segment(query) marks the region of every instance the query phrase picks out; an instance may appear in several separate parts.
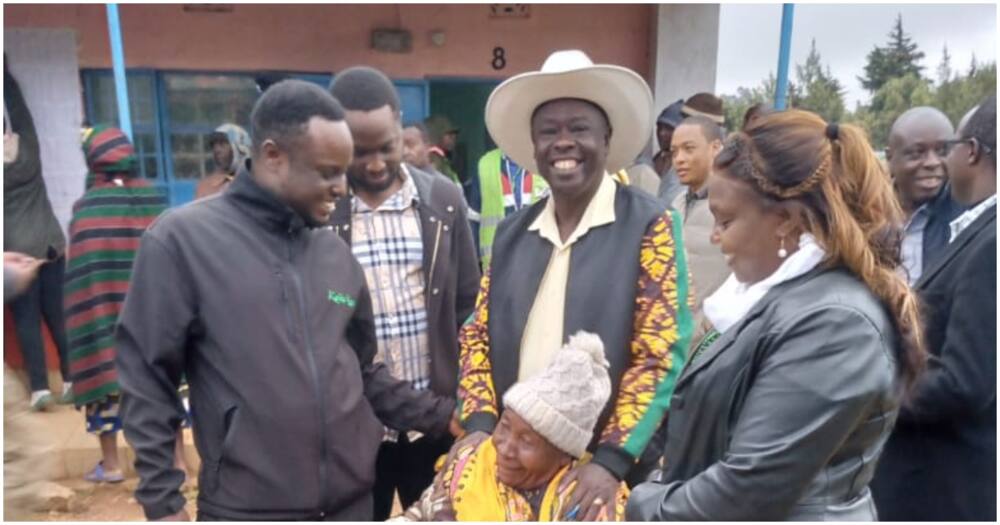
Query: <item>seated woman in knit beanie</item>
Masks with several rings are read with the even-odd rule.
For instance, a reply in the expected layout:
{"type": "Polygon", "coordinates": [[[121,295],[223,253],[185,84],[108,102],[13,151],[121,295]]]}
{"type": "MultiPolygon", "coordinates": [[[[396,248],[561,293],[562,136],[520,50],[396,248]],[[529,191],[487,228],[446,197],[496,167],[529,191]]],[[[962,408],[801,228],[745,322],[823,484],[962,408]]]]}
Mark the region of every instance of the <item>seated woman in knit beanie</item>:
{"type": "MultiPolygon", "coordinates": [[[[503,397],[504,410],[492,437],[478,444],[458,450],[437,483],[425,491],[420,500],[396,520],[403,521],[562,521],[577,518],[578,509],[565,508],[576,483],[561,486],[564,475],[580,461],[587,461],[586,450],[599,416],[610,396],[610,381],[602,341],[596,334],[579,332],[556,354],[551,364],[540,373],[511,387],[503,397]]],[[[622,521],[628,488],[622,483],[614,501],[606,504],[597,519],[601,521],[622,521]]]]}

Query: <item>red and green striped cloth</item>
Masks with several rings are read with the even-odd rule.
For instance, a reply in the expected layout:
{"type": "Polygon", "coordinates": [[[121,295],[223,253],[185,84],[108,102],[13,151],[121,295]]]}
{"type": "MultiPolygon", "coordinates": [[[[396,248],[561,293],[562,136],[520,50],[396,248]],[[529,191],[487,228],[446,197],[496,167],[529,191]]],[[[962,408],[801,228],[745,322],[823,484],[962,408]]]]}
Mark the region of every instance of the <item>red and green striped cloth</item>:
{"type": "Polygon", "coordinates": [[[163,192],[144,181],[133,177],[135,162],[134,150],[125,135],[115,128],[94,128],[85,138],[83,147],[91,172],[88,176],[92,181],[84,195],[75,203],[70,228],[70,240],[65,281],[65,305],[71,376],[75,403],[82,406],[99,402],[119,391],[115,363],[114,329],[129,283],[133,263],[141,235],[159,214],[167,208],[163,192]]]}

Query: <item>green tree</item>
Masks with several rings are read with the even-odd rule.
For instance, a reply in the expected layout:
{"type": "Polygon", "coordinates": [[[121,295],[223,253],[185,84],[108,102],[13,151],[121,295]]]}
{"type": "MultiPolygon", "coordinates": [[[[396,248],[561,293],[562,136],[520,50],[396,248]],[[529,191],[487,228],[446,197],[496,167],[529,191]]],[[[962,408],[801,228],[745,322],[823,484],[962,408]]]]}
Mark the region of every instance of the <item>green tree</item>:
{"type": "Polygon", "coordinates": [[[813,38],[809,53],[804,64],[796,65],[796,78],[795,89],[790,91],[791,107],[808,110],[817,113],[829,122],[837,122],[841,121],[845,112],[844,89],[838,80],[834,78],[828,67],[824,69],[821,57],[816,48],[816,42],[813,38]]]}
{"type": "Polygon", "coordinates": [[[956,126],[963,115],[986,96],[996,92],[996,62],[979,66],[970,74],[965,76],[959,75],[939,85],[935,91],[933,105],[945,113],[956,126]]]}
{"type": "Polygon", "coordinates": [[[773,73],[769,73],[768,77],[757,86],[749,88],[745,87],[738,87],[735,95],[722,95],[726,124],[729,131],[735,131],[742,126],[744,116],[747,110],[752,106],[759,103],[773,105],[776,88],[776,79],[773,73]]]}
{"type": "Polygon", "coordinates": [[[885,47],[875,46],[872,51],[868,54],[863,76],[859,78],[862,86],[870,92],[875,93],[891,79],[911,74],[920,77],[924,68],[918,63],[925,55],[905,32],[903,28],[901,13],[889,35],[889,41],[885,47]]]}
{"type": "Polygon", "coordinates": [[[879,89],[874,94],[870,105],[859,107],[851,119],[867,130],[873,146],[877,150],[882,150],[886,147],[889,131],[893,122],[906,110],[918,106],[933,105],[935,100],[933,88],[929,81],[912,73],[901,77],[890,79],[879,89]]]}
{"type": "Polygon", "coordinates": [[[951,58],[946,43],[943,48],[941,63],[939,65],[937,71],[937,79],[939,85],[943,85],[951,80],[953,73],[951,65],[951,58]]]}

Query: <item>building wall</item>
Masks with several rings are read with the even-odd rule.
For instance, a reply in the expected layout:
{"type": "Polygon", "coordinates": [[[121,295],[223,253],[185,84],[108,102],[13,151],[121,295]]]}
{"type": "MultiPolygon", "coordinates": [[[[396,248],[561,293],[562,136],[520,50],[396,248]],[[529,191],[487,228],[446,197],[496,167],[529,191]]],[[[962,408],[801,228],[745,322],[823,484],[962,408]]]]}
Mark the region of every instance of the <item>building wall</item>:
{"type": "MultiPolygon", "coordinates": [[[[531,5],[528,19],[490,19],[490,4],[460,5],[377,4],[373,5],[235,5],[229,13],[185,12],[180,4],[138,5],[122,4],[120,9],[127,66],[166,69],[221,70],[243,71],[268,69],[307,72],[331,72],[362,63],[378,67],[397,79],[449,76],[501,78],[539,67],[551,50],[577,48],[586,51],[595,61],[624,65],[650,78],[650,34],[656,25],[656,5],[531,5]],[[378,27],[401,27],[413,33],[413,52],[406,54],[382,53],[370,49],[370,31],[378,27]],[[492,68],[493,48],[499,46],[505,47],[507,67],[499,72],[492,68]],[[430,33],[443,29],[446,43],[440,48],[432,45],[430,33]]],[[[66,27],[76,29],[79,36],[79,60],[81,67],[110,67],[111,59],[104,5],[9,5],[4,6],[4,27],[66,27]]]]}
{"type": "Polygon", "coordinates": [[[657,113],[671,103],[679,99],[684,99],[697,92],[715,92],[718,47],[719,5],[705,4],[670,4],[656,6],[658,22],[651,36],[653,43],[651,75],[657,113]]]}

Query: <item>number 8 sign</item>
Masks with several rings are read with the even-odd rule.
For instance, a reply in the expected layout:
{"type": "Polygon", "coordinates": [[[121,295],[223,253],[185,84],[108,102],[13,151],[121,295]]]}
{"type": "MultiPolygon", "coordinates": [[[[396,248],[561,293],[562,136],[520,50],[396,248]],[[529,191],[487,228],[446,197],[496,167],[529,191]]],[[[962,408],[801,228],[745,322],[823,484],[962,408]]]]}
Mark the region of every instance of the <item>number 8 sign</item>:
{"type": "Polygon", "coordinates": [[[506,65],[505,50],[504,48],[498,46],[493,49],[493,55],[492,66],[494,70],[499,70],[504,69],[506,65]]]}

